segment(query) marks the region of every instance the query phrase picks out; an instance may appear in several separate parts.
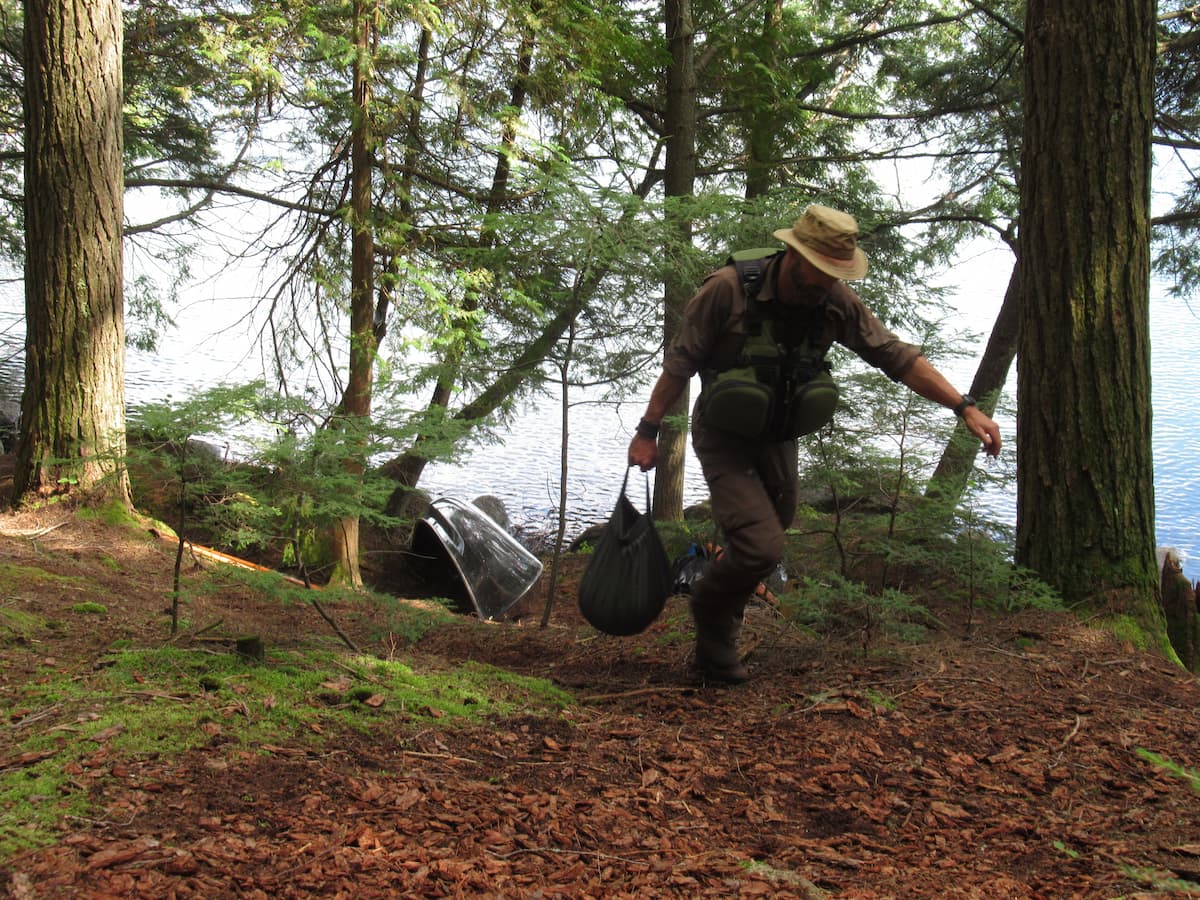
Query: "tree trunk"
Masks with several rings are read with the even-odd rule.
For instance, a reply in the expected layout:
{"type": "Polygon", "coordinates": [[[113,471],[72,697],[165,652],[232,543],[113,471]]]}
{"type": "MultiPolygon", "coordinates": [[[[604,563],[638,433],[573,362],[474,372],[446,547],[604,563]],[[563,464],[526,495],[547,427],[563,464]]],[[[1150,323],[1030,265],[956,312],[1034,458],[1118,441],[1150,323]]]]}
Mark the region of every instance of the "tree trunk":
{"type": "MultiPolygon", "coordinates": [[[[500,372],[495,380],[473,400],[452,415],[451,420],[460,423],[470,423],[484,419],[496,411],[530,376],[549,355],[555,345],[569,330],[604,276],[604,271],[590,273],[588,281],[578,286],[570,302],[547,323],[536,338],[528,343],[523,352],[500,372]]],[[[383,464],[381,473],[397,482],[398,486],[389,497],[387,510],[390,515],[403,516],[409,513],[407,498],[411,489],[416,487],[429,459],[421,450],[430,438],[419,434],[410,450],[383,464]]],[[[440,405],[445,405],[449,397],[440,400],[440,405]]]]}
{"type": "MultiPolygon", "coordinates": [[[[979,407],[992,416],[1017,352],[1020,308],[1020,284],[1018,267],[1014,267],[1003,301],[968,393],[979,399],[979,407]]],[[[928,486],[927,496],[956,504],[966,488],[973,465],[982,445],[960,420],[951,439],[945,448],[928,486]]]]}
{"type": "Polygon", "coordinates": [[[16,503],[27,493],[81,492],[130,502],[125,465],[124,351],[122,222],[123,214],[122,127],[122,30],[120,5],[114,0],[30,0],[25,5],[26,132],[25,136],[26,368],[13,496],[16,503]]]}
{"type": "MultiPolygon", "coordinates": [[[[667,240],[682,249],[692,243],[692,214],[688,200],[693,194],[696,175],[696,112],[695,33],[690,0],[667,0],[664,4],[667,41],[671,57],[667,78],[665,129],[667,137],[664,186],[667,206],[666,219],[672,233],[667,240]]],[[[688,428],[673,426],[668,418],[663,424],[659,439],[659,453],[654,492],[654,516],[660,519],[681,519],[688,428]]],[[[678,330],[684,308],[695,287],[680,277],[679,268],[667,266],[664,282],[664,345],[669,347],[678,330]]],[[[685,390],[668,412],[668,417],[682,417],[685,422],[689,406],[689,390],[685,390]]]]}
{"type": "Polygon", "coordinates": [[[1149,213],[1155,19],[1154,0],[1030,0],[1026,24],[1026,87],[1019,243],[1022,333],[1018,361],[1018,492],[1016,557],[1066,597],[1112,616],[1129,616],[1162,636],[1155,553],[1149,342],[1149,213]]]}
{"type": "MultiPolygon", "coordinates": [[[[374,323],[374,247],[372,213],[372,183],[373,161],[371,114],[372,76],[376,11],[373,3],[360,0],[354,10],[356,57],[353,74],[353,129],[351,137],[351,289],[349,375],[339,411],[347,419],[345,469],[352,475],[362,475],[365,469],[363,424],[370,418],[376,341],[374,323]]],[[[357,516],[347,514],[334,526],[332,538],[335,567],[331,580],[361,587],[362,579],[359,564],[359,521],[357,516]]]]}

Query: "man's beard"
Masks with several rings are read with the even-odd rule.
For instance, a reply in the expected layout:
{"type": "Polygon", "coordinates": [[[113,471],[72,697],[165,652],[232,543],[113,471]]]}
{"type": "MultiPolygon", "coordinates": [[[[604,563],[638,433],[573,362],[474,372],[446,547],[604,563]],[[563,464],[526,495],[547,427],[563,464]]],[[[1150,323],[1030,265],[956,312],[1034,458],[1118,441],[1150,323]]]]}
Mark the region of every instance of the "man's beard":
{"type": "Polygon", "coordinates": [[[801,279],[801,274],[798,269],[793,272],[790,296],[784,301],[786,305],[803,308],[815,306],[823,302],[829,296],[829,290],[823,287],[812,285],[801,279]]]}

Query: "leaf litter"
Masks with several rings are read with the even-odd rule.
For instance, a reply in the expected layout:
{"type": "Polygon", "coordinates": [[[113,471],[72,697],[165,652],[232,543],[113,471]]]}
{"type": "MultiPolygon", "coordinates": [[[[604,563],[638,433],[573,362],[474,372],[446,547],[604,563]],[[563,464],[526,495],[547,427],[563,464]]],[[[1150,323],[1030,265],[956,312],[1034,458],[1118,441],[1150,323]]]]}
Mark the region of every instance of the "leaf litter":
{"type": "MultiPolygon", "coordinates": [[[[1200,691],[1195,677],[1060,613],[985,614],[948,608],[936,610],[945,627],[918,645],[818,638],[792,627],[770,606],[751,606],[745,624],[752,681],[735,689],[701,685],[691,673],[686,604],[674,598],[652,628],[632,639],[600,636],[580,620],[571,594],[587,559],[568,558],[549,628],[538,628],[543,590],[499,626],[462,618],[400,646],[366,608],[339,611],[345,628],[368,653],[397,654],[415,669],[478,662],[553,682],[576,698],[560,712],[532,711],[469,722],[419,713],[379,718],[387,693],[373,685],[363,704],[373,715],[360,729],[317,724],[284,740],[248,746],[235,741],[236,722],[210,725],[213,740],[196,750],[131,757],[108,751],[121,727],[94,736],[71,777],[90,792],[90,813],[65,819],[53,844],[12,856],[0,866],[0,877],[12,897],[685,897],[1189,897],[1200,880],[1200,798],[1189,784],[1138,755],[1143,747],[1192,772],[1200,768],[1200,691]]],[[[17,637],[0,647],[7,727],[0,748],[4,770],[33,766],[46,757],[14,750],[24,728],[39,728],[38,710],[21,708],[21,689],[49,656],[58,667],[87,671],[115,640],[161,644],[170,555],[103,530],[65,524],[37,538],[0,536],[0,553],[85,582],[111,598],[107,614],[38,638],[17,637]],[[119,569],[98,564],[103,555],[122,561],[119,569]]],[[[308,640],[323,627],[310,614],[241,596],[234,611],[210,597],[211,615],[264,636],[268,647],[308,640]]],[[[20,591],[22,610],[51,619],[78,599],[50,580],[20,591]]],[[[337,677],[324,687],[337,696],[353,690],[353,679],[337,677]]]]}

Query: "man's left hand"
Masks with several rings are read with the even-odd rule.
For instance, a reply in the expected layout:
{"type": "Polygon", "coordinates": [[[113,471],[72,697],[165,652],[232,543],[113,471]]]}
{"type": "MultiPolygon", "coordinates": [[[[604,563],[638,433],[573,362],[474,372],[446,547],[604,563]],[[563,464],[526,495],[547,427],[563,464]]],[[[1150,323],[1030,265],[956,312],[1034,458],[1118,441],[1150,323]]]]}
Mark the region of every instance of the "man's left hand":
{"type": "Polygon", "coordinates": [[[963,420],[970,431],[980,439],[988,456],[998,457],[1002,442],[999,427],[995,421],[976,406],[968,406],[963,412],[963,420]]]}

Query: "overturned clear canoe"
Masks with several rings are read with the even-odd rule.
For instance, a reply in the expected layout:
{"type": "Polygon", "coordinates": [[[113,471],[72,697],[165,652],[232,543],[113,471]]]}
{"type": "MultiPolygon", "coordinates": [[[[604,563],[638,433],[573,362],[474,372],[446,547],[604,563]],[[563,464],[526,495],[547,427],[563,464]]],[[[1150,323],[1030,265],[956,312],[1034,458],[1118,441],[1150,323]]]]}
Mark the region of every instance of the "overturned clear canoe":
{"type": "Polygon", "coordinates": [[[414,528],[411,545],[412,552],[420,558],[422,570],[441,575],[451,573],[456,577],[439,579],[445,595],[458,604],[462,612],[474,611],[481,619],[493,620],[508,610],[535,585],[543,569],[541,561],[519,543],[500,525],[475,504],[451,497],[433,499],[427,514],[414,528]]]}

